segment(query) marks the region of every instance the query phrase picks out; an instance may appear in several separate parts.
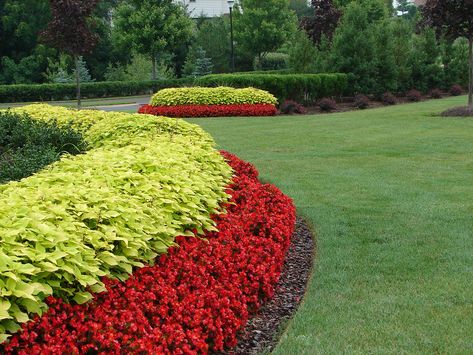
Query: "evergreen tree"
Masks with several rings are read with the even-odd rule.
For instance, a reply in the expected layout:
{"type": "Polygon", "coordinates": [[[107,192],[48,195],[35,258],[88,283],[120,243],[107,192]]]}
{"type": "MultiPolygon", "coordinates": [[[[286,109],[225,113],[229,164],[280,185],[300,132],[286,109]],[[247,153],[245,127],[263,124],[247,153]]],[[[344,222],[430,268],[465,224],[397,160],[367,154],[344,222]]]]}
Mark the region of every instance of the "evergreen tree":
{"type": "Polygon", "coordinates": [[[428,0],[423,8],[423,15],[425,20],[425,24],[431,26],[436,29],[437,34],[444,34],[447,38],[454,39],[462,37],[468,39],[469,71],[468,69],[469,87],[468,103],[469,109],[473,111],[473,0],[428,0]]]}
{"type": "Polygon", "coordinates": [[[443,68],[442,70],[441,48],[436,38],[435,33],[432,29],[426,29],[419,34],[413,37],[412,46],[409,52],[409,65],[411,68],[411,87],[425,92],[432,88],[440,87],[444,81],[443,68]]]}
{"type": "Polygon", "coordinates": [[[194,65],[194,69],[192,75],[195,77],[207,75],[212,73],[213,67],[212,60],[206,56],[206,52],[200,47],[198,47],[196,51],[196,60],[194,65]]]}
{"type": "Polygon", "coordinates": [[[289,65],[295,72],[300,73],[310,73],[315,71],[315,61],[317,56],[317,52],[316,48],[313,43],[308,37],[305,31],[301,30],[295,34],[293,39],[291,42],[292,44],[289,51],[289,65]]]}
{"type": "Polygon", "coordinates": [[[373,65],[373,60],[375,57],[375,42],[368,18],[368,14],[362,5],[356,2],[352,2],[346,8],[339,26],[336,31],[333,39],[332,60],[332,70],[349,74],[350,88],[356,93],[371,93],[374,89],[376,85],[376,71],[373,65]]]}
{"type": "Polygon", "coordinates": [[[87,65],[82,56],[81,55],[78,59],[78,65],[73,71],[73,77],[77,76],[76,70],[78,70],[78,75],[80,79],[81,82],[90,82],[94,81],[91,76],[89,70],[88,71],[87,65]]]}

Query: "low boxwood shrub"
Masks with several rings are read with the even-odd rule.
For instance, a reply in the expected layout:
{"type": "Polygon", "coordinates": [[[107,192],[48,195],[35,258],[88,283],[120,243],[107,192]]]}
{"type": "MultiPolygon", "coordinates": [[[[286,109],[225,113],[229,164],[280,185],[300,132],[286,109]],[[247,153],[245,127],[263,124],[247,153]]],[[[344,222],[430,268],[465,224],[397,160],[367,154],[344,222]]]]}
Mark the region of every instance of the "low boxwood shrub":
{"type": "Polygon", "coordinates": [[[303,114],[307,111],[306,110],[303,105],[300,104],[295,101],[291,100],[287,100],[282,104],[280,105],[280,109],[279,109],[282,114],[303,114]]]}
{"type": "Polygon", "coordinates": [[[46,169],[18,182],[0,185],[0,234],[2,238],[0,245],[1,265],[0,282],[2,293],[0,300],[0,342],[35,314],[42,313],[46,307],[44,299],[51,295],[82,303],[92,298],[90,292],[99,292],[105,289],[100,277],[126,279],[135,267],[142,267],[174,245],[176,236],[191,236],[215,229],[215,223],[210,216],[222,213],[221,206],[229,198],[225,190],[231,179],[232,171],[214,147],[215,143],[210,136],[199,127],[180,120],[155,116],[85,110],[79,111],[45,105],[34,105],[12,111],[26,112],[39,121],[46,117],[82,128],[83,136],[89,147],[87,153],[74,156],[66,156],[46,169]],[[94,124],[90,126],[76,123],[89,115],[94,124]]]}
{"type": "Polygon", "coordinates": [[[398,102],[396,97],[390,92],[387,92],[382,95],[381,100],[385,105],[394,105],[398,102]]]}
{"type": "Polygon", "coordinates": [[[354,102],[354,107],[361,109],[365,109],[369,107],[370,106],[370,102],[368,97],[365,95],[360,94],[356,96],[354,102]]]}
{"type": "MultiPolygon", "coordinates": [[[[150,94],[164,88],[188,85],[192,85],[192,79],[165,79],[167,80],[147,81],[109,82],[94,82],[81,84],[81,92],[83,98],[98,98],[107,97],[126,96],[150,94]]],[[[21,84],[17,85],[0,85],[0,102],[26,102],[41,101],[64,100],[74,99],[76,95],[76,88],[75,84],[21,84]]]]}
{"type": "Polygon", "coordinates": [[[319,108],[324,112],[330,112],[336,110],[336,103],[333,99],[329,98],[322,98],[318,103],[319,108]]]}
{"type": "Polygon", "coordinates": [[[27,115],[14,113],[9,111],[0,112],[0,184],[14,180],[19,180],[29,176],[55,161],[64,153],[75,154],[82,152],[86,149],[86,145],[82,138],[81,134],[69,127],[59,127],[53,122],[45,122],[33,120],[27,115]]]}
{"type": "Polygon", "coordinates": [[[420,91],[413,89],[414,90],[410,90],[406,95],[407,100],[410,102],[418,102],[422,100],[422,95],[420,91]]]}
{"type": "Polygon", "coordinates": [[[230,87],[188,87],[186,88],[173,88],[160,90],[152,98],[150,104],[153,106],[168,106],[191,105],[224,105],[247,104],[268,104],[277,105],[277,100],[273,95],[266,91],[253,88],[248,88],[238,89],[230,87]]]}
{"type": "Polygon", "coordinates": [[[450,94],[453,96],[458,96],[462,95],[463,91],[463,89],[461,85],[455,84],[456,85],[452,85],[452,87],[450,89],[450,94]]]}
{"type": "Polygon", "coordinates": [[[331,74],[249,74],[217,74],[205,76],[196,79],[196,84],[203,86],[228,86],[241,88],[242,87],[253,87],[265,90],[271,93],[277,97],[279,102],[283,102],[287,100],[292,100],[306,104],[314,104],[321,98],[326,97],[341,96],[347,85],[347,75],[335,73],[331,74]]]}

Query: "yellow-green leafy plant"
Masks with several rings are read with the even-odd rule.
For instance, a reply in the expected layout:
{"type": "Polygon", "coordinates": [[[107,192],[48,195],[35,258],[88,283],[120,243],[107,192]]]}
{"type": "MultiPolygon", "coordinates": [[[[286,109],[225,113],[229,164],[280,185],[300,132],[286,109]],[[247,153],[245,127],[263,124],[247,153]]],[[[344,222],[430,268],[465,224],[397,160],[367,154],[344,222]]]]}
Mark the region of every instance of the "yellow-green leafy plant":
{"type": "Polygon", "coordinates": [[[86,154],[65,157],[36,174],[20,181],[0,185],[0,342],[6,340],[9,334],[19,329],[18,323],[26,322],[33,314],[40,314],[47,308],[43,300],[49,295],[62,296],[82,304],[91,298],[91,293],[104,290],[100,277],[105,276],[125,280],[135,267],[153,262],[156,256],[167,251],[178,235],[190,236],[216,229],[210,215],[222,212],[221,206],[228,198],[224,188],[230,181],[233,172],[215,149],[213,139],[199,127],[181,120],[145,115],[91,111],[79,111],[45,105],[33,105],[13,111],[24,112],[39,120],[55,119],[59,124],[72,125],[82,132],[90,148],[86,154]]]}
{"type": "Polygon", "coordinates": [[[155,106],[199,105],[221,105],[244,104],[270,104],[275,105],[279,102],[273,95],[266,91],[253,88],[247,88],[239,89],[228,87],[218,87],[214,88],[200,87],[191,87],[187,88],[178,88],[164,89],[159,91],[151,98],[150,105],[155,106]]]}

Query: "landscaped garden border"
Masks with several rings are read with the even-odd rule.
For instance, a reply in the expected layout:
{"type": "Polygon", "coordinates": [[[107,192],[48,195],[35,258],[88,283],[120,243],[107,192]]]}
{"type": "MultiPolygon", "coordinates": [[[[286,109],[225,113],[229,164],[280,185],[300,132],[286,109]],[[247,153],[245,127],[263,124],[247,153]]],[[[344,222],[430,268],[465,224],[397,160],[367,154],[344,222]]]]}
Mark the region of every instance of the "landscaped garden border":
{"type": "Polygon", "coordinates": [[[292,201],[273,186],[259,183],[256,168],[228,153],[222,153],[236,172],[233,182],[228,191],[232,196],[231,204],[227,206],[228,214],[215,216],[219,231],[208,233],[206,239],[188,238],[183,237],[178,239],[179,248],[172,248],[168,254],[159,258],[155,265],[139,269],[125,283],[104,279],[109,292],[98,294],[92,302],[82,305],[69,305],[56,298],[48,298],[49,309],[46,314],[25,325],[23,331],[13,337],[11,341],[3,350],[7,353],[30,353],[58,352],[78,353],[93,352],[126,353],[152,352],[182,354],[223,350],[236,345],[238,332],[244,327],[249,316],[257,310],[264,301],[272,297],[284,263],[284,257],[289,246],[295,223],[295,209],[292,201]]]}
{"type": "Polygon", "coordinates": [[[125,280],[133,269],[154,261],[157,255],[164,253],[175,244],[175,237],[182,235],[201,235],[216,228],[211,215],[224,212],[221,207],[229,197],[224,189],[231,180],[232,171],[214,147],[214,140],[199,127],[180,120],[155,116],[94,111],[79,111],[45,105],[35,105],[12,110],[26,114],[39,121],[56,121],[59,126],[68,126],[81,131],[90,149],[84,154],[65,157],[34,175],[20,181],[0,185],[0,256],[0,285],[2,292],[0,299],[0,343],[19,328],[18,324],[26,322],[36,314],[41,314],[46,309],[45,298],[50,295],[59,296],[81,303],[87,302],[91,297],[91,292],[100,292],[105,288],[99,277],[105,276],[125,280]]]}
{"type": "Polygon", "coordinates": [[[180,118],[189,117],[214,117],[237,116],[274,116],[277,112],[277,99],[270,93],[266,91],[250,87],[241,89],[237,89],[230,87],[188,87],[186,88],[174,88],[159,90],[151,99],[149,105],[143,105],[139,108],[138,113],[180,118]]]}

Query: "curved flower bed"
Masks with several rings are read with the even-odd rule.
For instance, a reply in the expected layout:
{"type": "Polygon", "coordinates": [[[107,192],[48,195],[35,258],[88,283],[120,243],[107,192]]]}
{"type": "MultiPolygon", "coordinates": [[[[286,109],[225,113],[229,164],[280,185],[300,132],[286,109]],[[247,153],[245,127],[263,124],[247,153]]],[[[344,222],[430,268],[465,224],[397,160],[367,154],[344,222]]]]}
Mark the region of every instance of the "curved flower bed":
{"type": "Polygon", "coordinates": [[[49,296],[61,297],[85,304],[92,296],[90,292],[99,292],[105,288],[99,277],[127,279],[134,269],[148,264],[175,244],[175,237],[201,235],[216,228],[212,215],[224,212],[221,208],[229,197],[225,190],[232,178],[232,170],[214,147],[214,140],[199,127],[180,120],[144,115],[83,110],[79,111],[45,105],[33,105],[12,110],[26,114],[39,121],[56,121],[59,126],[69,126],[81,132],[89,149],[85,154],[66,156],[39,172],[20,181],[0,185],[0,343],[5,341],[33,316],[46,310],[45,298],[49,296]]]}
{"type": "Polygon", "coordinates": [[[138,113],[145,114],[159,115],[178,118],[185,117],[189,118],[194,117],[214,117],[237,116],[272,116],[276,115],[277,111],[276,107],[271,104],[235,104],[231,105],[191,105],[169,106],[162,106],[142,105],[139,109],[138,113]]]}
{"type": "Polygon", "coordinates": [[[171,117],[213,117],[236,116],[274,116],[277,112],[277,99],[270,93],[263,90],[252,88],[246,88],[240,89],[228,87],[218,87],[214,88],[202,87],[192,87],[188,88],[171,88],[158,91],[150,100],[150,104],[141,106],[138,113],[146,114],[161,115],[171,117]]]}
{"type": "Polygon", "coordinates": [[[23,326],[23,331],[12,338],[0,351],[8,354],[77,353],[97,352],[116,353],[161,353],[184,354],[205,353],[235,346],[237,333],[245,324],[250,314],[256,311],[263,301],[271,297],[279,277],[295,222],[295,209],[290,199],[274,186],[261,184],[257,178],[257,172],[253,166],[228,153],[221,152],[237,174],[227,192],[233,197],[225,215],[214,216],[219,232],[206,233],[206,239],[178,237],[179,247],[171,248],[168,254],[157,258],[156,265],[138,269],[125,283],[104,279],[108,292],[99,294],[89,303],[82,305],[70,305],[50,296],[47,300],[50,308],[44,315],[23,326]]]}

